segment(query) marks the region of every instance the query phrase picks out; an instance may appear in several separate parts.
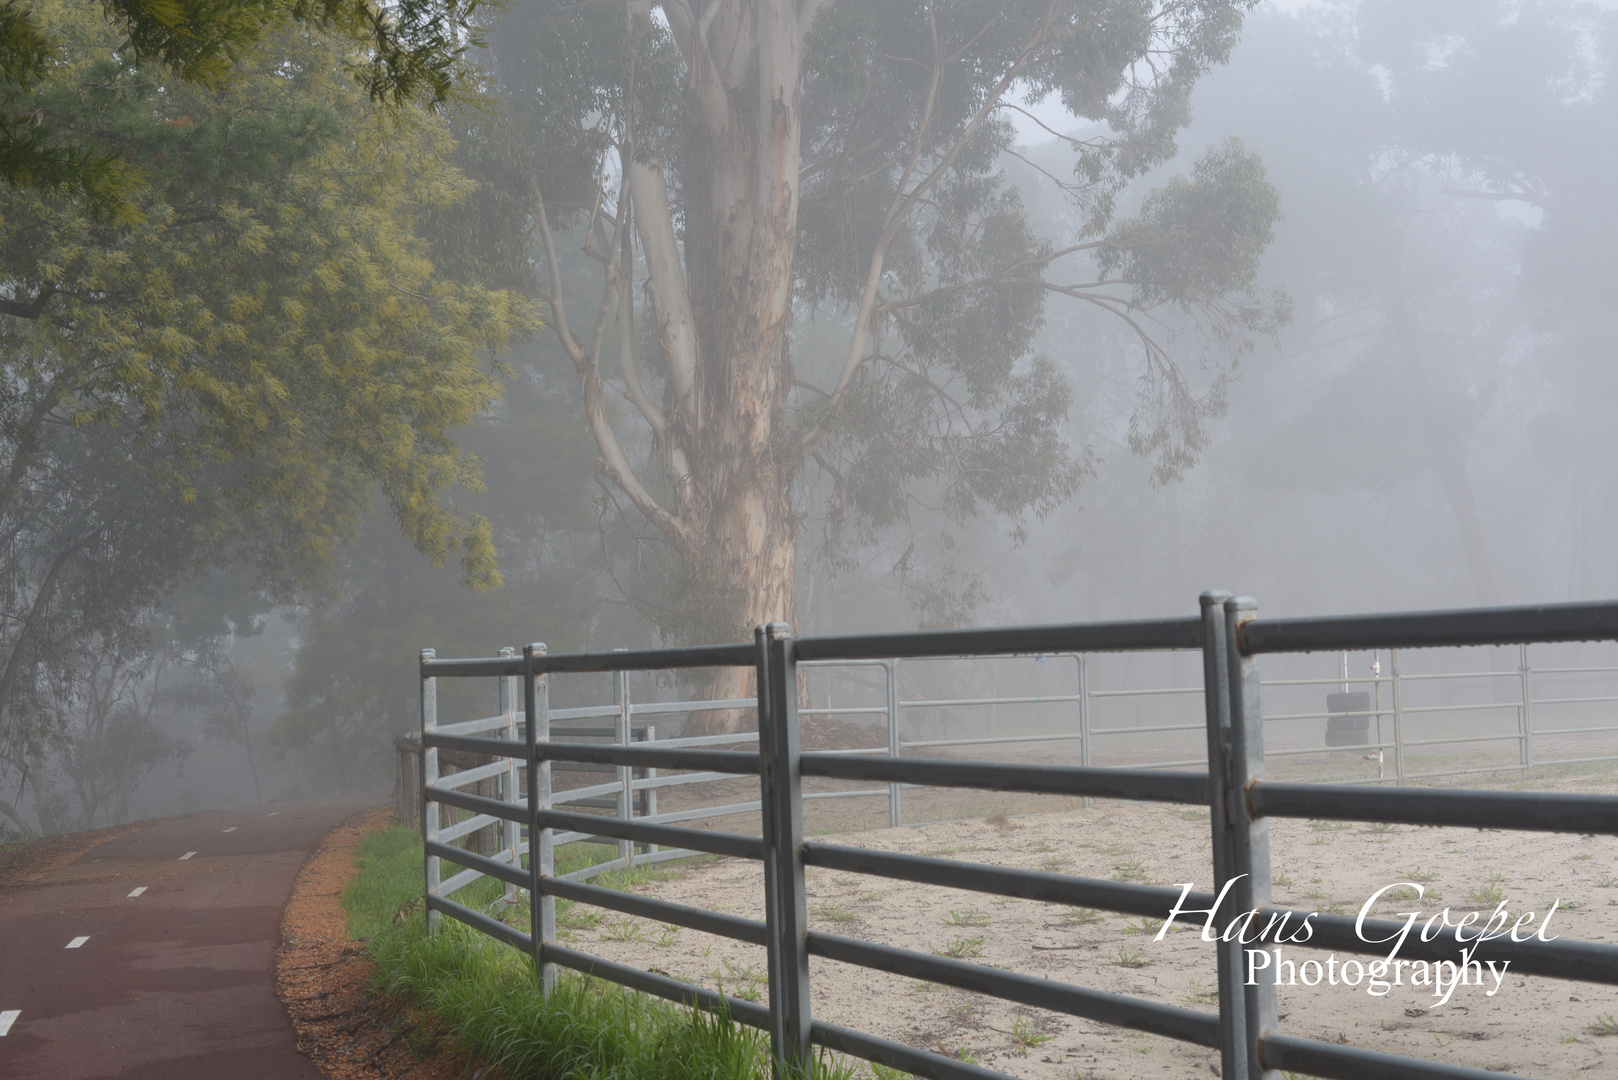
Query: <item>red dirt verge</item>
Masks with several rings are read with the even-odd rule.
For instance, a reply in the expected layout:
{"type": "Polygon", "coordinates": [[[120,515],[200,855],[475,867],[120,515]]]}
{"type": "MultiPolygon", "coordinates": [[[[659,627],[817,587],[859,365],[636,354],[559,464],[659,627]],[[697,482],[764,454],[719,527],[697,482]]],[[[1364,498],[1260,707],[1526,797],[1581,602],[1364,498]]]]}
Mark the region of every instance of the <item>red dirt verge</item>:
{"type": "Polygon", "coordinates": [[[298,1038],[298,1050],[311,1059],[325,1076],[337,1080],[496,1080],[496,1073],[471,1059],[431,1016],[417,1008],[372,993],[368,986],[376,970],[363,952],[364,942],[349,939],[341,895],[355,873],[355,857],[364,838],[393,824],[392,808],[380,807],[358,813],[330,832],[300,871],[282,920],[282,940],[277,959],[277,993],[285,1004],[298,1038]]]}

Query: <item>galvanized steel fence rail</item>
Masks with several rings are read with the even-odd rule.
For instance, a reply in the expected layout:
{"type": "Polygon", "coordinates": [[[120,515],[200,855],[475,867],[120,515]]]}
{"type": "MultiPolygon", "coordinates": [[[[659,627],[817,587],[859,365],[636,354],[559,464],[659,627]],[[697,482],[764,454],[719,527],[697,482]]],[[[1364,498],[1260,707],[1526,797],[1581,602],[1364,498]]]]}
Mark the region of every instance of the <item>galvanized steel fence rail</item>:
{"type": "MultiPolygon", "coordinates": [[[[812,1018],[808,957],[819,956],[1219,1049],[1224,1077],[1275,1080],[1280,1070],[1331,1078],[1499,1078],[1497,1073],[1288,1036],[1279,1031],[1274,982],[1246,983],[1241,937],[1217,943],[1218,1015],[817,931],[808,926],[804,870],[810,866],[1163,919],[1181,895],[1172,889],[853,848],[803,838],[804,777],[1207,805],[1210,811],[1215,893],[1191,893],[1185,905],[1214,909],[1211,925],[1222,933],[1240,913],[1257,910],[1262,922],[1311,914],[1272,907],[1268,818],[1283,817],[1618,835],[1618,796],[1281,783],[1265,779],[1264,728],[1256,657],[1260,654],[1618,639],[1618,602],[1308,619],[1258,620],[1253,600],[1207,592],[1199,618],[793,639],[785,623],[758,628],[753,644],[549,656],[538,644],[517,656],[453,661],[422,653],[424,827],[429,928],[444,914],[530,953],[547,990],[562,966],[700,1008],[724,1008],[738,1021],[766,1029],[778,1068],[803,1068],[815,1044],[937,1080],[999,1077],[991,1070],[812,1018]],[[1062,652],[1095,653],[1172,649],[1202,651],[1208,772],[1015,764],[801,751],[798,722],[798,668],[813,662],[1062,652]],[[718,751],[691,745],[607,745],[553,740],[547,678],[551,673],[687,669],[748,666],[757,672],[758,754],[718,751]],[[554,909],[557,896],[764,946],[768,952],[768,1008],[557,944],[554,909]],[[550,781],[556,762],[759,777],[763,832],[750,836],[557,810],[550,781]],[[569,834],[763,861],[765,872],[763,922],[624,893],[554,875],[554,846],[569,834]],[[464,724],[436,726],[436,679],[495,676],[510,695],[520,687],[524,719],[493,738],[464,724]],[[528,775],[524,803],[467,794],[438,779],[436,757],[441,748],[489,756],[508,771],[519,761],[528,775]],[[437,826],[440,803],[528,829],[525,854],[513,842],[493,858],[450,846],[437,826]],[[491,876],[530,894],[531,922],[527,933],[448,898],[449,886],[469,872],[491,876]],[[440,859],[467,869],[440,882],[440,859]]],[[[1447,961],[1469,942],[1474,961],[1508,961],[1520,973],[1618,985],[1618,946],[1561,939],[1475,942],[1451,926],[1430,939],[1405,941],[1404,956],[1447,961]]],[[[1315,913],[1309,947],[1380,956],[1402,924],[1315,913]]]]}
{"type": "MultiPolygon", "coordinates": [[[[1529,644],[1521,643],[1512,669],[1403,673],[1399,649],[1391,649],[1388,674],[1383,674],[1378,652],[1374,677],[1349,676],[1346,652],[1340,676],[1263,680],[1262,688],[1366,687],[1375,695],[1358,714],[1369,729],[1360,743],[1277,747],[1267,739],[1265,759],[1338,757],[1375,759],[1377,775],[1340,780],[1352,784],[1397,784],[1440,777],[1618,760],[1618,753],[1558,757],[1535,751],[1535,737],[1615,735],[1618,723],[1534,727],[1536,708],[1618,703],[1618,693],[1534,696],[1535,674],[1558,678],[1600,676],[1613,688],[1618,666],[1530,666],[1529,644]],[[1410,684],[1458,685],[1459,681],[1517,683],[1509,697],[1469,702],[1413,706],[1405,703],[1410,684]],[[1410,752],[1431,748],[1454,749],[1515,742],[1515,760],[1456,768],[1416,767],[1410,752]],[[1515,731],[1477,730],[1437,737],[1414,737],[1408,721],[1515,711],[1515,731]]],[[[1109,689],[1094,687],[1087,654],[1070,652],[1017,657],[1074,662],[1073,692],[957,697],[900,697],[900,670],[905,658],[799,663],[800,671],[820,669],[836,676],[871,667],[881,672],[882,705],[800,706],[799,716],[877,721],[885,746],[836,751],[856,755],[1046,743],[1077,743],[1079,764],[1090,766],[1100,757],[1117,757],[1116,740],[1201,732],[1205,725],[1199,707],[1196,722],[1096,725],[1091,718],[1098,705],[1203,696],[1202,686],[1129,686],[1109,689]],[[933,709],[936,713],[1027,706],[1072,706],[1073,715],[1063,729],[1005,735],[905,737],[902,722],[906,714],[933,709]]],[[[619,817],[673,823],[759,812],[759,800],[719,802],[660,813],[659,791],[701,785],[726,777],[717,773],[658,775],[658,770],[573,762],[564,772],[612,776],[609,781],[553,790],[553,804],[612,810],[619,817]]],[[[621,745],[657,740],[657,720],[713,709],[754,709],[753,699],[631,701],[629,672],[613,672],[611,703],[552,709],[553,736],[567,741],[603,740],[621,745]]],[[[572,880],[588,880],[609,869],[690,857],[693,852],[616,840],[617,855],[563,875],[572,880]]],[[[804,792],[805,800],[884,798],[890,826],[930,824],[926,818],[904,819],[902,791],[920,786],[893,782],[882,787],[804,792]]],[[[501,715],[462,723],[440,731],[516,730],[509,704],[517,694],[514,678],[501,689],[501,715]]],[[[661,741],[662,746],[736,746],[757,741],[757,732],[743,732],[661,741]]],[[[1137,769],[1203,766],[1206,754],[1198,747],[1194,757],[1156,754],[1130,764],[1137,769]]],[[[1341,711],[1267,712],[1265,725],[1340,719],[1341,711]]],[[[494,828],[491,817],[476,816],[440,830],[443,841],[494,828]]],[[[505,824],[497,836],[502,855],[518,852],[521,828],[505,824]]],[[[463,786],[500,771],[491,764],[474,776],[439,777],[440,786],[463,786]]],[[[554,845],[610,839],[575,831],[556,835],[554,845]]],[[[511,778],[499,781],[499,797],[515,803],[520,786],[511,778]]],[[[462,886],[483,876],[472,871],[453,879],[462,886]]],[[[410,773],[410,787],[420,786],[419,774],[410,773]]]]}

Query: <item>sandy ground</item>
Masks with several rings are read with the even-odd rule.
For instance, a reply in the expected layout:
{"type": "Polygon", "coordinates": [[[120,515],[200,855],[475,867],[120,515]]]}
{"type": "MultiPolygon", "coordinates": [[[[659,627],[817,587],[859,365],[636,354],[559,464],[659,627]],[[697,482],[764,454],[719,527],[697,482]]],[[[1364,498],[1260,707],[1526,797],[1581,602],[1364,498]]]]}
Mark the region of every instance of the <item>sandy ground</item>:
{"type": "MultiPolygon", "coordinates": [[[[1398,880],[1420,880],[1426,899],[1379,905],[1380,917],[1402,910],[1493,911],[1498,890],[1514,915],[1560,903],[1549,932],[1560,937],[1610,942],[1618,929],[1618,842],[1613,838],[1277,820],[1271,824],[1276,900],[1300,909],[1354,913],[1373,891],[1398,880]]],[[[813,869],[807,879],[812,927],[923,951],[948,952],[1007,969],[1213,1011],[1214,955],[1196,932],[1173,932],[1154,942],[1159,922],[813,869]]],[[[1532,1076],[1559,1077],[1618,1069],[1618,1036],[1618,995],[1618,989],[1508,973],[1500,985],[1461,987],[1441,1006],[1430,987],[1397,986],[1380,998],[1346,985],[1281,988],[1282,1029],[1301,1036],[1532,1076]]],[[[1218,1069],[1216,1052],[1053,1013],[1007,1005],[978,995],[817,959],[812,962],[815,1016],[925,1048],[966,1055],[989,1067],[1030,1078],[1207,1077],[1218,1069]]],[[[838,843],[1104,878],[1211,887],[1206,811],[1115,802],[1083,809],[837,836],[838,843]]],[[[576,908],[560,919],[569,945],[762,1001],[764,994],[764,950],[688,930],[576,908]]],[[[762,919],[762,869],[749,861],[720,858],[637,889],[647,895],[762,919]]],[[[1610,774],[1521,785],[1553,790],[1614,791],[1610,774]]],[[[1319,950],[1292,948],[1288,958],[1326,960],[1319,950]]]]}

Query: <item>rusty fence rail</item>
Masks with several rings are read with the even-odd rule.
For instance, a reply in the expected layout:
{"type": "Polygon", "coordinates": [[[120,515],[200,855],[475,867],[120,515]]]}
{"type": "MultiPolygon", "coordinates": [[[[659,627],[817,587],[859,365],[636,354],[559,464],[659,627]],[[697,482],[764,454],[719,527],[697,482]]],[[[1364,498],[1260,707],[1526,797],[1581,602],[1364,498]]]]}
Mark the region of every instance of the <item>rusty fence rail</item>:
{"type": "MultiPolygon", "coordinates": [[[[1242,937],[1217,943],[1218,1013],[1205,1012],[809,929],[804,886],[809,866],[1163,919],[1175,904],[1213,909],[1212,925],[1222,932],[1242,913],[1258,910],[1261,922],[1313,915],[1314,934],[1302,946],[1379,956],[1402,924],[1272,908],[1268,818],[1288,817],[1618,835],[1618,796],[1368,786],[1267,781],[1257,656],[1272,653],[1618,640],[1618,602],[1307,619],[1257,619],[1253,600],[1207,592],[1198,618],[794,639],[784,623],[758,628],[754,642],[711,647],[548,655],[542,645],[487,660],[422,657],[423,821],[429,930],[444,914],[529,953],[547,990],[562,966],[675,1001],[714,1009],[767,1031],[778,1068],[803,1068],[815,1044],[936,1080],[1001,1077],[988,1069],[812,1018],[808,957],[823,957],[1219,1049],[1224,1077],[1275,1078],[1279,1070],[1343,1080],[1499,1077],[1503,1074],[1288,1036],[1278,1028],[1275,984],[1246,978],[1242,937]],[[1002,763],[805,751],[799,745],[797,685],[802,664],[936,657],[1175,650],[1201,651],[1208,771],[1002,763]],[[1216,896],[1119,882],[845,847],[803,837],[804,778],[1168,802],[1209,807],[1216,896]],[[758,680],[759,752],[722,751],[680,740],[634,745],[566,741],[547,700],[550,673],[752,667],[758,680]],[[744,1001],[557,944],[554,907],[557,897],[762,945],[768,951],[768,1006],[744,1001]],[[550,774],[561,763],[758,777],[763,835],[752,836],[559,809],[550,774]],[[698,852],[763,861],[765,919],[758,921],[607,889],[554,874],[554,850],[560,838],[586,836],[662,848],[657,854],[698,852]],[[479,731],[435,722],[438,678],[496,677],[510,723],[479,731]],[[491,757],[490,775],[527,775],[520,801],[469,794],[437,777],[440,749],[491,757]],[[491,876],[532,898],[527,932],[448,898],[467,873],[491,876]],[[438,824],[441,804],[527,830],[493,857],[450,846],[438,824]],[[465,869],[441,880],[441,860],[465,869]]],[[[1508,960],[1518,972],[1618,986],[1618,946],[1573,940],[1477,941],[1449,928],[1430,939],[1406,942],[1411,959],[1448,960],[1470,942],[1472,960],[1508,960]]]]}

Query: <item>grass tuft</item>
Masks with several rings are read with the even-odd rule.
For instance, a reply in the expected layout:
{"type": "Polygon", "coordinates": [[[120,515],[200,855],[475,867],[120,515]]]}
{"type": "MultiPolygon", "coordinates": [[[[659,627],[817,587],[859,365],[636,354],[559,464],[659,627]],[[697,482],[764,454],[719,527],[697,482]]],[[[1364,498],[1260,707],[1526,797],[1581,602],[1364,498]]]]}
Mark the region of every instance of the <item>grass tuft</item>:
{"type": "Polygon", "coordinates": [[[934,949],[935,954],[953,958],[960,959],[983,956],[986,938],[980,937],[959,937],[951,940],[943,949],[934,949]]]}

